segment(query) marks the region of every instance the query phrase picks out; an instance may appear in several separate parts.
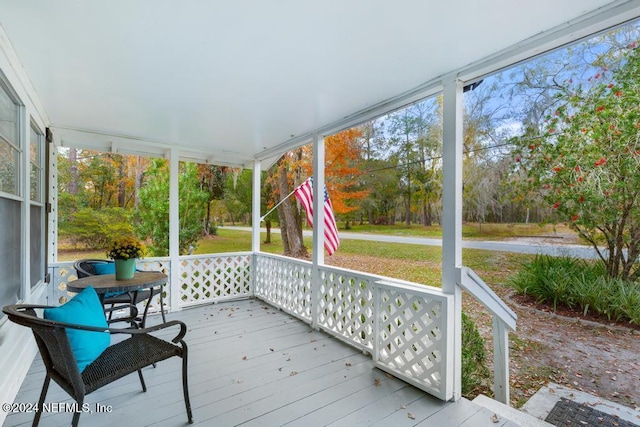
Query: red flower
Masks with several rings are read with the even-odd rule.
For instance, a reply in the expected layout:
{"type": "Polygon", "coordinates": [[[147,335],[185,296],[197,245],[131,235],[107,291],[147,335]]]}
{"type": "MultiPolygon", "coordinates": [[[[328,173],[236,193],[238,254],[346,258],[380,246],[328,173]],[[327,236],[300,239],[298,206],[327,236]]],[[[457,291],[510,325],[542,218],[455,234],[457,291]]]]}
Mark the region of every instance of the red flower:
{"type": "Polygon", "coordinates": [[[605,108],[604,106],[600,106],[596,108],[596,111],[599,112],[604,110],[605,108]]]}
{"type": "Polygon", "coordinates": [[[611,83],[606,87],[611,88],[615,87],[614,86],[614,85],[615,84],[611,83]]]}
{"type": "Polygon", "coordinates": [[[584,179],[582,176],[577,178],[578,182],[583,182],[584,180],[584,179]]]}
{"type": "Polygon", "coordinates": [[[558,172],[562,170],[562,167],[557,166],[553,168],[553,170],[554,172],[558,172]]]}
{"type": "Polygon", "coordinates": [[[577,215],[576,213],[571,219],[571,221],[576,221],[579,217],[578,213],[577,215]]]}
{"type": "Polygon", "coordinates": [[[559,201],[555,203],[552,207],[553,209],[557,209],[561,204],[561,202],[559,201]]]}
{"type": "Polygon", "coordinates": [[[518,157],[514,160],[517,162],[521,162],[521,158],[519,157],[518,157]]]}
{"type": "Polygon", "coordinates": [[[622,92],[620,91],[616,91],[614,95],[617,97],[620,97],[622,94],[622,92]]]}
{"type": "Polygon", "coordinates": [[[579,165],[578,165],[574,167],[574,169],[576,172],[580,172],[581,170],[579,165]]]}
{"type": "Polygon", "coordinates": [[[610,130],[614,130],[615,129],[615,125],[611,124],[609,127],[610,130]]]}
{"type": "Polygon", "coordinates": [[[593,77],[596,79],[598,79],[600,77],[600,73],[598,73],[593,77]]]}
{"type": "Polygon", "coordinates": [[[584,197],[581,196],[579,199],[579,202],[582,203],[584,202],[584,197]]]}
{"type": "Polygon", "coordinates": [[[608,160],[604,157],[602,157],[594,163],[594,166],[600,166],[606,163],[607,161],[608,160]]]}
{"type": "Polygon", "coordinates": [[[581,131],[582,133],[586,133],[587,131],[587,129],[586,128],[582,128],[581,131]]]}

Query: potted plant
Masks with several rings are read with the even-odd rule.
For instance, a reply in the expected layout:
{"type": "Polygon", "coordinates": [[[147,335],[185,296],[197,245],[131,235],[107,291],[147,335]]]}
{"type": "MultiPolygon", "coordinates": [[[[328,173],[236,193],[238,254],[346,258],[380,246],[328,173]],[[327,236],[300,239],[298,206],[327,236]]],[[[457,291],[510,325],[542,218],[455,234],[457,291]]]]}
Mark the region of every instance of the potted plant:
{"type": "Polygon", "coordinates": [[[145,246],[137,239],[133,236],[129,235],[115,238],[109,246],[106,254],[108,258],[114,259],[115,265],[115,270],[116,280],[128,280],[134,277],[136,265],[135,262],[137,258],[142,258],[145,254],[145,246]]]}

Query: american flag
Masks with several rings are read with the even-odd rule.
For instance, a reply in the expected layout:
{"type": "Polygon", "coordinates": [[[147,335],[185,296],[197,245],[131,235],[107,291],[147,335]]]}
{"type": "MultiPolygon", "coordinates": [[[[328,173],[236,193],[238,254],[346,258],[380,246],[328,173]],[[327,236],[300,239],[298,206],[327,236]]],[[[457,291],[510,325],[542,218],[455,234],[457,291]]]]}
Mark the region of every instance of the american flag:
{"type": "MultiPolygon", "coordinates": [[[[325,186],[324,193],[324,242],[324,246],[330,256],[337,250],[339,244],[339,240],[337,227],[331,202],[325,186]]],[[[313,228],[313,178],[310,177],[294,190],[294,194],[303,206],[305,210],[308,224],[313,228]]]]}

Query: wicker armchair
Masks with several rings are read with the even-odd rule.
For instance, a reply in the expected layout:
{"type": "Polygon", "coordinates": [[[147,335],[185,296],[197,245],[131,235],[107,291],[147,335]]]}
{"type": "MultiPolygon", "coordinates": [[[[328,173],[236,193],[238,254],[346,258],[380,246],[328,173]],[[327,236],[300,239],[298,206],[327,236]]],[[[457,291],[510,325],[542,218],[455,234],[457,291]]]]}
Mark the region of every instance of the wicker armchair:
{"type": "MultiPolygon", "coordinates": [[[[12,322],[31,328],[46,369],[46,374],[38,405],[42,408],[51,378],[78,403],[78,408],[82,408],[85,396],[105,385],[134,372],[138,372],[143,392],[147,392],[141,369],[174,356],[182,357],[182,376],[184,400],[189,424],[193,421],[188,391],[187,374],[187,346],[183,339],[186,332],[186,325],[179,321],[172,321],[142,329],[103,328],[60,322],[40,318],[36,313],[36,309],[50,308],[48,306],[32,305],[13,305],[2,308],[12,322]],[[107,331],[111,334],[128,334],[130,337],[108,347],[99,357],[80,372],[72,351],[65,328],[99,332],[107,331]],[[180,327],[177,335],[169,342],[151,335],[150,333],[175,326],[180,327]]],[[[71,425],[77,426],[81,412],[75,412],[71,425]]],[[[37,426],[39,422],[41,411],[37,411],[32,425],[37,426]]]]}
{"type": "MultiPolygon", "coordinates": [[[[103,298],[103,305],[109,305],[113,308],[117,304],[131,304],[135,305],[143,301],[147,301],[144,312],[142,316],[140,325],[144,328],[150,301],[157,292],[153,289],[136,292],[127,292],[122,294],[103,298]]],[[[78,278],[82,278],[90,276],[97,275],[95,264],[113,264],[114,260],[100,259],[82,259],[75,262],[74,265],[78,278]]],[[[163,322],[166,322],[165,312],[162,308],[163,302],[162,293],[162,289],[159,290],[160,295],[161,313],[163,322]]]]}

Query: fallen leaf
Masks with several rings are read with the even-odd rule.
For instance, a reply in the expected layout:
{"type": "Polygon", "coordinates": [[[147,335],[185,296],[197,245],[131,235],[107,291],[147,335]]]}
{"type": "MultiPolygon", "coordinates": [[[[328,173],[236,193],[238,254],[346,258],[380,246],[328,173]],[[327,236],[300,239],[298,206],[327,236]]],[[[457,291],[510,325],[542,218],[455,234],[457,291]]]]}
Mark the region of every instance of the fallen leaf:
{"type": "Polygon", "coordinates": [[[415,415],[409,412],[410,413],[407,413],[408,418],[413,420],[415,419],[415,415]]]}
{"type": "Polygon", "coordinates": [[[374,383],[376,387],[381,385],[381,380],[379,378],[375,378],[375,379],[374,383]]]}
{"type": "Polygon", "coordinates": [[[492,417],[491,416],[491,421],[494,423],[498,423],[500,420],[497,414],[494,413],[492,417]]]}
{"type": "Polygon", "coordinates": [[[293,376],[298,374],[298,372],[294,371],[293,370],[290,374],[290,376],[293,376]]]}

